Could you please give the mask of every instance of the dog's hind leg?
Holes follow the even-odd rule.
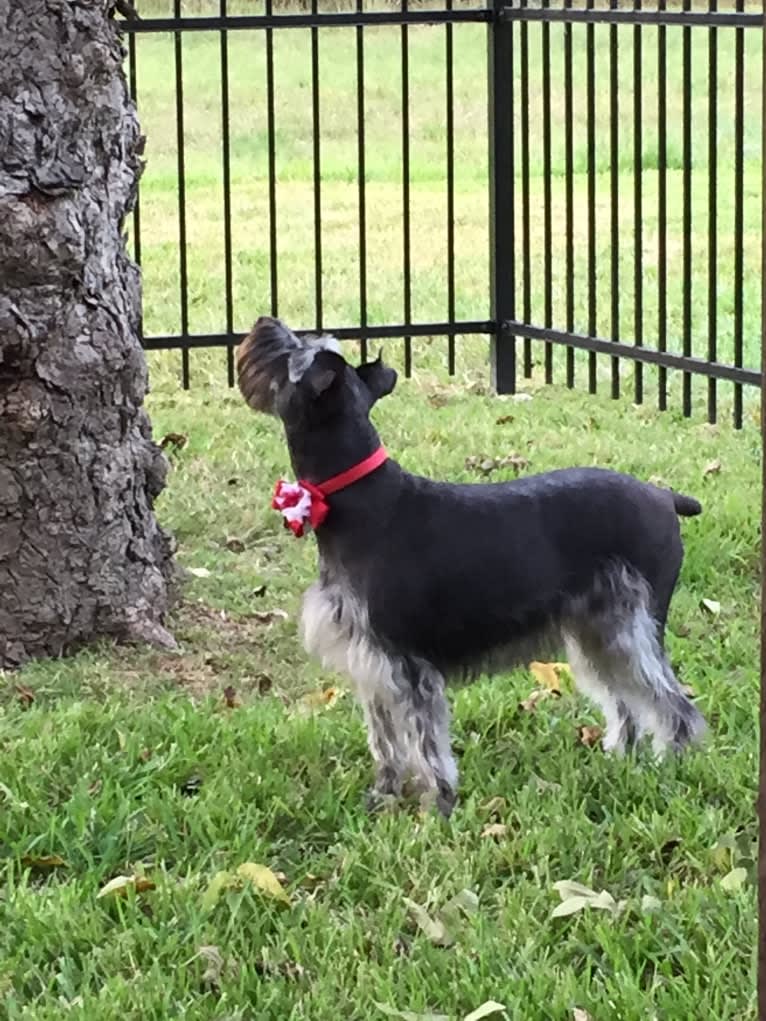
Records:
[[[636,740],[645,732],[652,733],[654,751],[661,755],[668,747],[678,751],[704,734],[705,726],[702,716],[681,688],[664,651],[661,639],[662,624],[653,613],[649,587],[643,578],[623,567],[611,570],[605,586],[599,585],[580,608],[579,619],[571,620],[567,626],[601,686],[612,700],[614,711],[610,735],[609,707],[600,699],[607,715],[607,731],[605,746],[619,748],[622,742],[620,735],[631,722]]]
[[[567,658],[578,689],[589,697],[603,712],[605,720],[605,733],[602,745],[605,751],[611,751],[618,755],[622,755],[634,745],[639,735],[639,730],[628,703],[623,699],[616,696],[602,672],[603,666],[597,655],[590,658],[586,653],[575,635],[567,632],[564,636]]]

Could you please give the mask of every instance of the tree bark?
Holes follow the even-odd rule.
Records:
[[[147,388],[147,368],[139,337],[140,274],[127,255],[121,227],[135,200],[143,141],[123,73],[124,52],[109,0],[0,0],[0,667],[15,667],[31,657],[62,654],[99,635],[174,645],[163,624],[173,587],[172,539],[156,523],[152,504],[165,485],[167,462],[152,440],[150,422],[142,407]]]

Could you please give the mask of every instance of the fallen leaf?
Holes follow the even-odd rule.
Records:
[[[207,569],[203,567],[191,567],[187,569],[190,574],[196,577],[202,578],[206,578],[210,576],[211,572]]]
[[[255,887],[272,898],[286,904],[290,905],[290,898],[280,881],[271,869],[266,866],[250,862],[245,862],[237,868],[236,874],[246,880]]]
[[[236,695],[236,690],[230,685],[223,690],[223,695],[226,707],[230,709],[240,707],[242,703]]]
[[[581,896],[574,896],[568,898],[554,908],[551,914],[551,918],[565,917],[578,912],[584,908],[588,903],[588,898]]]
[[[164,450],[168,447],[172,447],[177,450],[181,450],[187,445],[188,437],[183,434],[171,432],[165,435],[160,442],[160,448]]]
[[[693,699],[696,697],[696,693],[693,687],[687,684],[682,684],[682,691],[688,698]]]
[[[600,742],[603,732],[601,727],[596,725],[582,725],[578,727],[578,739],[579,743],[587,747],[592,747]]]
[[[553,887],[559,894],[562,900],[574,895],[578,895],[593,898],[597,896],[596,891],[575,881],[565,880],[561,880],[554,883]]]
[[[500,823],[492,823],[485,826],[481,834],[482,838],[490,838],[499,839],[507,835],[507,825]]]
[[[330,687],[325,689],[319,689],[302,696],[297,705],[296,710],[299,714],[307,714],[325,710],[334,706],[338,699],[344,694],[343,690],[335,687]]]
[[[705,467],[703,471],[703,478],[711,475],[720,473],[722,466],[721,462],[718,458],[709,462]]]
[[[541,686],[555,693],[561,694],[561,686],[562,676],[571,679],[568,663],[550,663],[534,661],[529,664],[529,670]]]
[[[227,480],[227,485],[232,486],[238,486],[240,481],[238,477],[232,477]]]
[[[24,854],[21,859],[23,865],[32,869],[46,871],[58,868],[68,868],[67,862],[58,855],[39,855]]]
[[[464,1017],[464,1021],[478,1021],[491,1015],[501,1012],[506,1013],[506,1007],[502,1004],[493,1000],[489,1000]]]
[[[529,459],[521,455],[513,454],[500,459],[498,462],[497,467],[512,467],[517,475],[518,475],[520,471],[526,469],[530,464]]]
[[[199,791],[204,781],[202,777],[197,774],[191,774],[180,786],[180,791],[182,795],[189,797],[196,795]]]
[[[138,893],[155,889],[156,885],[153,881],[143,876],[131,876],[119,875],[111,880],[104,886],[101,889],[97,895],[97,899],[109,896],[126,896],[129,890],[133,890]]]
[[[507,808],[507,800],[501,796],[495,796],[488,800],[488,801],[481,805],[481,809],[489,815],[494,815],[504,813]]]
[[[641,902],[641,910],[650,912],[659,909],[662,905],[659,899],[650,895],[643,895]]]
[[[560,696],[560,694],[549,689],[538,688],[531,692],[528,698],[519,703],[519,707],[522,711],[529,712],[534,711],[539,703],[547,699]]]
[[[264,583],[255,587],[252,591],[252,595],[257,598],[263,597],[266,593],[267,589],[267,585]]]
[[[733,869],[720,880],[720,886],[728,892],[734,892],[740,889],[746,881],[747,877],[747,870],[741,866]]]
[[[408,898],[403,899],[410,910],[416,923],[433,944],[444,947],[451,946],[454,940],[441,919],[432,917],[424,908]]]
[[[515,416],[509,414],[498,417],[496,420],[496,425],[503,425],[512,423],[515,419]]]
[[[442,909],[442,914],[454,914],[461,911],[468,915],[474,914],[478,911],[479,903],[479,898],[474,892],[468,889],[463,889],[446,903]]]
[[[21,684],[16,684],[15,689],[19,701],[24,708],[31,706],[35,701],[35,693],[28,686]]]
[[[269,693],[273,686],[273,680],[266,674],[259,674],[257,680],[258,693],[261,695],[265,695]]]
[[[711,599],[703,598],[701,601],[701,606],[714,616],[718,616],[721,610],[721,606],[720,602]]]
[[[265,611],[255,611],[247,616],[259,623],[267,624],[271,624],[279,620],[288,620],[288,614],[283,610],[276,609]]]
[[[589,1014],[586,1010],[579,1008],[573,1008],[573,1012],[572,1021],[593,1021],[592,1015]]]
[[[220,988],[222,974],[224,966],[224,960],[218,947],[213,945],[200,947],[196,956],[201,958],[206,961],[207,967],[202,976],[202,983],[216,990]]]
[[[232,873],[225,871],[218,871],[210,882],[202,898],[202,906],[204,910],[209,911],[216,905],[222,893],[226,890],[236,885],[236,880]]]
[[[239,538],[235,536],[230,536],[225,540],[225,545],[228,550],[234,553],[241,553],[245,551],[245,543]]]
[[[409,1011],[402,1011],[379,1002],[374,1001],[374,1005],[384,1014],[389,1017],[400,1019],[400,1021],[451,1021],[448,1015],[428,1013],[417,1013]]]

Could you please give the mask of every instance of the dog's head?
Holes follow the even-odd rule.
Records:
[[[269,317],[260,317],[252,331],[239,347],[237,356],[239,387],[246,401],[254,410],[278,416],[283,422],[289,439],[298,434],[340,424],[346,429],[366,422],[373,404],[393,390],[397,380],[397,372],[383,364],[381,357],[354,368],[342,357],[337,339],[327,336],[299,338],[280,321]]]

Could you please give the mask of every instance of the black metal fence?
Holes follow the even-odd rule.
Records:
[[[147,350],[179,349],[183,386],[191,384],[190,351],[207,347],[227,348],[229,383],[234,382],[233,347],[264,307],[281,315],[295,275],[280,266],[279,148],[281,99],[276,39],[308,33],[307,66],[294,95],[310,112],[304,164],[312,238],[304,260],[312,266],[313,314],[299,325],[361,341],[401,338],[405,373],[411,373],[415,338],[445,337],[447,370],[454,374],[458,346],[474,335],[490,337],[493,381],[499,392],[515,391],[520,374],[631,395],[639,403],[650,397],[663,409],[676,402],[686,416],[703,399],[711,423],[720,414],[722,383],[735,426],[743,425],[743,387],[760,385],[761,177],[761,8],[739,0],[729,5],[657,2],[657,6],[564,0],[478,6],[448,1],[441,10],[414,3],[374,10],[362,0],[342,9],[322,10],[316,0],[307,8],[203,1],[188,13],[180,1],[147,0],[140,20],[127,22],[131,85],[143,119],[142,49],[152,35],[173,42],[165,96],[173,101],[175,235],[144,268],[145,292],[151,295],[169,260],[178,264],[171,283],[159,288],[143,339]],[[209,41],[205,55],[197,47],[193,72],[204,77],[215,62],[219,124],[217,162],[222,273],[217,328],[194,329],[189,237],[195,214],[187,155],[197,142],[188,126],[190,75],[184,48],[195,38]],[[254,308],[252,294],[238,296],[237,177],[231,172],[240,112],[232,104],[232,81],[243,69],[230,58],[233,39],[259,40],[263,57],[258,106],[263,147],[251,153],[266,222],[253,227],[267,238],[252,280],[261,304]],[[323,162],[323,39],[334,32],[353,35],[345,54],[354,69],[346,85],[345,117],[356,138],[341,197],[328,198]],[[370,205],[375,168],[390,147],[397,149],[401,291],[384,302],[370,239],[384,207]],[[328,317],[328,293],[335,276],[328,261],[327,222],[348,206],[348,189],[354,192],[353,228],[343,234],[344,280],[352,276],[353,312],[342,322]],[[442,204],[439,224],[414,235],[411,206],[419,185],[411,163],[413,145],[438,133],[445,144],[438,168],[431,157],[425,171]],[[412,86],[423,32],[439,33],[441,123],[412,121],[421,92]],[[380,57],[381,32],[389,39],[384,76],[395,70],[397,82],[393,127],[386,135],[370,117],[368,56]],[[481,118],[482,149],[457,144],[456,123],[474,92],[486,95],[488,113]],[[488,197],[488,217],[457,214],[463,176],[472,160]],[[133,219],[134,252],[140,263],[153,242],[157,204],[146,203],[142,194]],[[463,32],[479,25],[488,38],[479,66],[458,66]],[[487,258],[486,288],[464,287],[466,228],[476,261]],[[412,264],[432,248],[444,248],[439,286]],[[442,316],[416,316],[414,299],[425,289]]]

